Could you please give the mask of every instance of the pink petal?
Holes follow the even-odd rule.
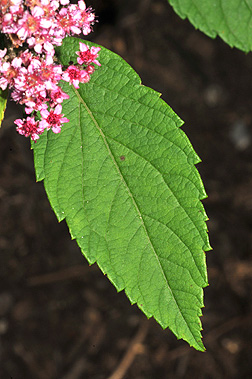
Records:
[[[80,42],[79,46],[80,44],[80,51],[83,52],[87,51],[88,50],[88,46],[85,44]]]
[[[7,49],[5,48],[4,50],[0,50],[0,58],[2,58],[6,55]]]
[[[49,113],[47,110],[41,110],[40,112],[42,117],[45,119],[48,117]]]
[[[96,47],[92,46],[90,50],[92,54],[96,54],[102,49],[100,47]]]
[[[60,113],[61,115],[62,107],[59,103],[55,108],[54,113],[59,115]]]
[[[79,80],[76,79],[72,81],[74,82],[72,83],[75,88],[78,89],[79,89]]]
[[[41,21],[40,19],[40,24],[43,28],[47,29],[51,27],[52,25],[52,21],[47,19],[42,19]]]
[[[86,9],[86,6],[84,1],[80,0],[79,2],[78,0],[78,5],[79,7],[82,11]]]
[[[47,120],[43,120],[39,122],[39,128],[46,129],[48,126],[49,124],[45,121]]]
[[[20,28],[22,29],[19,29],[17,33],[16,33],[19,38],[25,40],[27,38],[28,34],[27,30],[24,28]]]
[[[58,132],[59,134],[61,130],[61,126],[60,125],[56,125],[51,128],[53,132],[57,134]]]
[[[32,10],[31,12],[34,17],[40,17],[44,14],[44,10],[38,6],[35,6]]]
[[[65,117],[63,117],[62,119],[61,117],[61,122],[64,123],[66,123],[70,121],[70,120]]]

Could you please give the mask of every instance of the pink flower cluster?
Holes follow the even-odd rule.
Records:
[[[90,33],[95,16],[82,0],[78,1],[78,4],[69,4],[69,0],[1,0],[0,7],[0,31],[6,35],[8,47],[0,51],[0,87],[3,91],[8,87],[12,89],[11,98],[17,102],[25,105],[25,113],[30,116],[23,120],[19,119],[15,121],[19,133],[34,140],[38,139],[45,129],[51,129],[55,133],[59,133],[61,129],[61,124],[70,121],[61,114],[62,109],[61,102],[69,97],[58,84],[61,79],[79,89],[79,83],[87,83],[95,69],[94,63],[99,66],[98,55],[100,48],[94,47],[89,48],[85,43],[80,43],[80,51],[76,51],[78,64],[72,64],[64,70],[63,66],[56,61],[54,46],[61,46],[64,36],[81,33],[86,34]],[[37,120],[39,112],[41,120]]]
[[[81,0],[77,4],[69,4],[69,0],[1,0],[0,9],[0,23],[2,33],[9,34],[13,41],[15,47],[22,46],[25,41],[29,48],[33,48],[39,55],[43,52],[52,54],[54,49],[52,45],[60,46],[64,37],[67,35],[79,34],[82,32],[85,36],[91,32],[91,27],[95,20],[95,16],[88,7],[86,8],[85,2]]]

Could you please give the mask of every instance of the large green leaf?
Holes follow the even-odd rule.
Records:
[[[51,205],[60,221],[65,218],[72,235],[90,264],[96,262],[119,291],[124,290],[132,303],[136,303],[148,317],[153,316],[164,328],[169,327],[178,338],[183,338],[197,349],[203,350],[200,319],[203,302],[203,287],[207,286],[207,279],[204,250],[210,250],[205,222],[206,216],[200,200],[206,196],[202,183],[195,165],[199,160],[184,132],[179,128],[183,123],[167,104],[160,99],[160,94],[142,85],[138,76],[128,64],[115,54],[102,47],[100,54],[101,67],[93,75],[89,83],[82,85],[78,91],[67,83],[61,83],[71,98],[63,103],[63,112],[71,121],[64,125],[61,133],[57,135],[50,132],[43,134],[34,147],[37,180],[43,180]],[[79,39],[67,38],[59,51],[59,58],[64,65],[76,60],[76,52],[79,48]]]
[[[0,128],[4,117],[4,113],[6,108],[8,93],[8,90],[7,89],[3,91],[0,87]]]
[[[236,47],[247,52],[252,50],[252,0],[168,0],[178,15],[183,19],[188,18],[192,24],[210,37],[214,38],[218,35],[227,43],[232,47]]]

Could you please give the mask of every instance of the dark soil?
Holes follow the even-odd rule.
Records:
[[[91,37],[96,42],[118,53],[140,74],[143,83],[162,93],[162,97],[186,123],[183,128],[203,161],[198,167],[203,179],[209,197],[204,202],[210,221],[208,225],[213,251],[207,253],[210,286],[205,290],[205,306],[202,320],[204,341],[207,349],[205,353],[195,351],[182,341],[178,341],[169,330],[164,331],[153,319],[147,321],[137,306],[131,306],[124,293],[117,294],[113,286],[95,265],[89,267],[79,250],[75,241],[71,241],[65,222],[58,223],[45,195],[42,183],[36,183],[29,141],[17,134],[13,125],[18,109],[10,103],[6,116],[6,122],[0,133],[1,150],[0,181],[0,279],[0,377],[4,379],[95,379],[232,378],[250,378],[252,371],[252,129],[252,82],[251,78],[252,55],[230,48],[219,39],[212,40],[193,28],[188,22],[179,19],[165,0],[102,0],[89,2],[95,9],[100,21]]]

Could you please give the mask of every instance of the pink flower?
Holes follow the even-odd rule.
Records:
[[[11,85],[12,86],[16,77],[18,73],[18,69],[14,68],[9,62],[4,62],[4,63],[0,65],[0,80],[1,84],[0,85],[3,90],[9,85]]]
[[[85,69],[86,72],[90,75],[94,73],[95,69],[96,68],[92,65],[88,65]]]
[[[72,4],[66,8],[61,8],[57,15],[56,14],[57,26],[55,29],[54,34],[56,36],[61,36],[61,38],[64,38],[65,34],[80,34],[81,32],[81,26],[74,16],[75,15],[77,10],[77,6],[73,4]]]
[[[91,26],[94,22],[95,18],[95,16],[90,8],[86,8],[86,5],[84,1],[83,0],[79,0],[81,1],[78,1],[78,5],[79,9],[77,11],[75,15],[75,17],[78,21],[84,35],[88,35],[91,31],[92,30]]]
[[[62,40],[68,35],[78,34],[82,33],[86,35],[90,32],[95,21],[95,16],[91,8],[87,8],[84,0],[78,0],[78,4],[71,4],[69,0],[0,0],[0,33],[8,34],[8,38],[13,45],[0,51],[0,89],[4,90],[8,87],[12,90],[11,95],[12,99],[25,107],[25,113],[30,116],[25,120],[17,119],[15,122],[19,133],[37,140],[44,129],[51,129],[56,133],[60,132],[62,123],[70,121],[61,114],[62,108],[60,104],[70,97],[57,85],[62,79],[72,84],[75,88],[79,88],[79,83],[87,83],[95,69],[95,65],[100,66],[97,55],[101,48],[89,47],[83,43],[80,44],[77,61],[83,68],[71,65],[64,72],[61,64],[56,64],[54,47],[62,45]],[[39,115],[40,111],[41,121],[35,121],[34,117]],[[29,46],[26,50],[22,46]]]
[[[19,119],[17,119],[13,122],[17,125],[16,131],[17,130],[19,134],[26,136],[24,137],[28,137],[30,136],[32,140],[36,141],[39,137],[39,135],[43,133],[44,129],[44,128],[40,126],[38,121],[35,121],[34,117],[26,117],[28,118],[23,120]]]
[[[30,114],[34,111],[40,111],[44,109],[46,110],[47,108],[47,103],[45,103],[49,100],[46,96],[46,91],[42,91],[38,93],[37,92],[36,97],[34,95],[34,99],[31,95],[30,99],[32,100],[25,101],[25,112],[26,114]],[[23,100],[21,100],[20,103],[23,103]],[[23,96],[24,98],[24,95]]]
[[[74,65],[70,65],[64,73],[63,71],[62,78],[63,80],[68,82],[74,86],[77,90],[79,87],[79,83],[86,83],[90,80],[90,76],[88,74],[85,70],[81,70],[75,66]]]
[[[69,122],[69,119],[65,118],[61,113],[62,109],[62,107],[59,103],[55,108],[56,109],[51,109],[49,113],[47,110],[41,110],[42,121],[39,122],[41,128],[46,129],[44,128],[51,129],[55,133],[59,133],[61,130],[61,124],[64,123]]]
[[[92,46],[90,50],[86,44],[80,42],[80,51],[76,52],[76,53],[79,57],[78,56],[77,61],[81,66],[82,64],[89,65],[93,63],[99,65],[97,66],[102,66],[96,58],[98,57],[98,52],[101,50],[99,49],[101,48]]]
[[[17,33],[17,36],[22,40],[26,40],[27,37],[33,35],[31,34],[37,33],[40,29],[41,16],[43,16],[44,12],[45,11],[41,8],[37,6],[36,6],[31,10],[31,14],[28,10],[23,13],[23,17],[19,19],[18,23],[19,29]]]
[[[29,51],[28,49],[20,53],[20,57],[22,60],[24,66],[28,66],[32,59],[33,55],[31,52],[32,51]]]
[[[56,105],[58,103],[62,103],[64,99],[69,99],[69,95],[62,91],[63,90],[59,87],[57,87],[57,89],[51,91],[50,96],[50,102],[51,100],[50,106]]]

